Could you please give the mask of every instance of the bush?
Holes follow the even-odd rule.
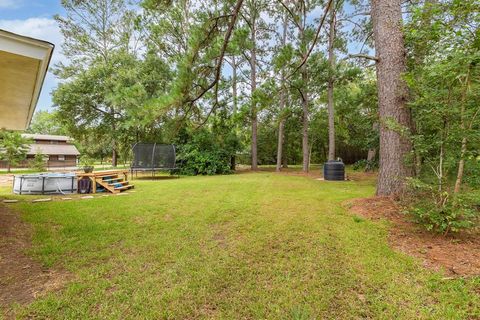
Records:
[[[424,183],[417,179],[410,179],[407,186],[407,192],[404,201],[406,205],[406,211],[420,224],[430,231],[446,234],[459,231],[477,226],[479,221],[480,213],[479,207],[480,203],[475,197],[469,194],[452,194],[446,191],[438,191],[435,186]]]
[[[231,167],[230,169],[231,157],[222,150],[214,151],[216,150],[200,150],[197,146],[189,144],[181,147],[177,159],[180,163],[179,173],[186,175],[205,175],[224,174],[231,173]]]
[[[180,174],[189,175],[204,175],[227,174],[232,172],[232,160],[234,160],[238,147],[238,140],[235,135],[223,134],[220,132],[213,132],[204,128],[196,131],[188,136],[188,140],[178,147],[177,160]]]
[[[473,188],[479,188],[480,186],[480,155],[479,157],[470,159],[467,159],[465,165],[464,180],[466,184]]]

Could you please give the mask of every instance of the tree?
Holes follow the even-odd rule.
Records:
[[[34,134],[62,135],[64,135],[67,133],[65,128],[61,124],[57,111],[50,111],[52,112],[40,110],[35,113],[33,117],[32,121],[29,127],[26,132]]]
[[[257,25],[257,21],[260,17],[260,13],[258,9],[256,0],[250,0],[247,5],[249,12],[248,25],[250,29],[250,36],[251,46],[249,62],[250,66],[250,79],[251,119],[252,134],[251,135],[251,170],[257,170],[258,166],[257,143],[257,127],[258,123],[257,112],[258,114],[257,106],[257,102],[255,98],[255,92],[257,88]]]
[[[402,21],[401,0],[371,0],[371,11],[375,42],[377,79],[379,111],[380,129],[380,156],[379,173],[376,194],[380,196],[398,195],[402,189],[405,178],[412,175],[412,169],[406,162],[412,148],[408,135],[411,122],[410,113],[407,107],[408,90],[402,76],[406,71],[406,56],[402,28]]]
[[[63,54],[71,60],[69,65],[59,64],[55,66],[55,73],[60,79],[65,80],[54,93],[54,101],[58,107],[61,118],[78,122],[69,127],[77,126],[82,128],[81,122],[103,127],[100,132],[104,133],[102,140],[111,147],[112,157],[112,166],[117,166],[117,156],[119,129],[119,122],[123,116],[122,107],[114,103],[115,78],[121,72],[122,68],[128,66],[135,57],[137,38],[134,28],[134,12],[129,10],[126,0],[99,0],[87,1],[65,0],[61,2],[66,12],[66,16],[55,16],[65,40],[62,46]]]
[[[276,170],[278,173],[281,169],[283,157],[283,150],[285,130],[286,113],[285,106],[286,108],[287,95],[286,78],[285,69],[282,63],[280,74],[281,74],[280,85],[279,117],[278,126],[277,156],[276,161]],[[281,40],[281,48],[285,50],[287,42],[288,22],[288,13],[285,11],[283,20]]]
[[[36,152],[34,157],[33,160],[31,160],[29,164],[30,168],[31,168],[39,172],[42,172],[46,170],[46,160],[48,157],[41,153],[41,150],[37,150],[34,152]]]
[[[335,67],[335,53],[336,21],[336,3],[334,0],[330,8],[329,21],[328,48],[329,71],[328,86],[328,129],[328,160],[330,161],[335,160],[335,127],[334,104],[334,87],[335,77],[334,73]]]
[[[422,7],[415,11],[406,29],[410,62],[409,72],[406,77],[408,81],[412,98],[410,105],[414,114],[415,131],[412,136],[415,148],[417,173],[423,167],[419,178],[428,181],[428,172],[433,173],[437,191],[442,192],[449,192],[448,182],[450,177],[455,179],[453,194],[461,191],[466,162],[470,158],[474,158],[478,153],[478,145],[480,137],[478,133],[480,108],[478,108],[479,100],[478,91],[480,80],[478,38],[475,33],[480,24],[479,5],[472,1],[466,1],[461,5],[454,3],[441,3],[429,0]]]
[[[7,161],[7,171],[11,173],[11,167],[18,165],[22,161],[26,159],[26,156],[29,149],[30,140],[22,136],[20,133],[12,131],[0,131],[0,159]]]

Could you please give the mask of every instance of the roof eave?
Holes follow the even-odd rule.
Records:
[[[32,45],[46,49],[47,54],[41,60],[41,64],[39,68],[39,71],[36,76],[35,86],[34,89],[27,114],[27,116],[24,127],[26,129],[29,125],[33,116],[39,98],[52,57],[55,46],[54,44],[47,41],[36,39],[29,37],[20,35],[7,31],[0,29],[0,35],[13,41],[28,45]],[[22,52],[16,53],[22,55]]]

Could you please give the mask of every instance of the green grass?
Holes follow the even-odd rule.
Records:
[[[31,254],[48,267],[64,268],[73,274],[72,280],[60,291],[51,293],[28,306],[16,308],[22,317],[61,319],[162,319],[202,318],[209,319],[353,319],[364,318],[387,319],[456,319],[480,317],[479,279],[442,280],[442,275],[423,269],[418,261],[392,250],[386,242],[388,223],[371,221],[353,216],[341,205],[346,199],[370,196],[374,191],[373,181],[339,182],[325,182],[303,177],[285,176],[272,173],[246,173],[229,176],[193,177],[157,181],[135,180],[136,192],[126,196],[34,204],[25,202],[13,206],[22,212],[23,219],[34,226],[35,234]]]

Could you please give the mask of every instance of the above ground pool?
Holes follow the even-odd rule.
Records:
[[[77,178],[75,173],[44,173],[38,174],[15,175],[14,180],[13,192],[16,194],[69,194],[77,192]]]

